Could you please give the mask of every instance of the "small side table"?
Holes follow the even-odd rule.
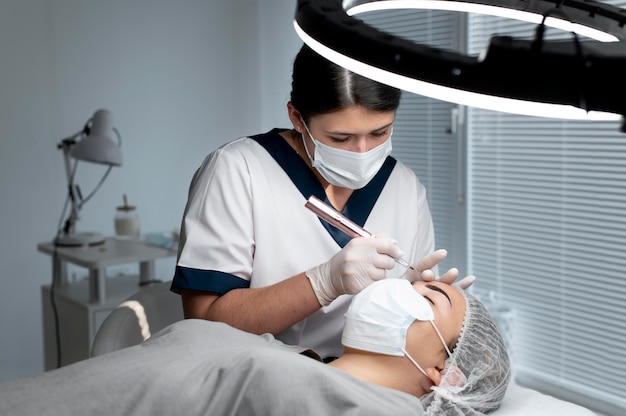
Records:
[[[52,242],[44,242],[37,245],[38,251],[52,256],[53,284],[42,286],[42,308],[44,328],[45,369],[48,370],[88,358],[95,335],[102,322],[110,312],[129,296],[155,281],[155,260],[175,256],[177,251],[147,244],[139,240],[125,240],[110,238],[103,244],[87,247],[55,247]],[[139,262],[139,276],[119,276],[111,278],[106,277],[106,267]],[[77,282],[69,282],[67,274],[67,267],[69,263],[88,268],[90,278]],[[52,285],[54,285],[54,299],[59,320],[54,317],[51,294]],[[57,363],[57,341],[61,351],[60,363]],[[57,339],[56,326],[57,322],[59,326]]]

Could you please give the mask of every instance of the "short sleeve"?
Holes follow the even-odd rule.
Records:
[[[244,138],[224,146],[211,153],[196,172],[191,182],[188,199],[181,228],[181,236],[176,271],[172,288],[177,289],[184,288],[213,291],[223,293],[235,287],[249,287],[255,244],[251,209],[252,200],[250,173],[245,153],[239,149],[247,147]]]

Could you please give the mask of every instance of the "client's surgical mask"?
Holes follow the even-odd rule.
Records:
[[[406,351],[406,339],[408,328],[415,320],[430,321],[450,357],[451,353],[434,322],[434,312],[426,299],[414,290],[410,282],[404,279],[384,279],[373,283],[354,296],[351,304],[345,315],[346,320],[342,338],[342,345],[360,350],[395,356],[406,356],[422,373],[428,377],[424,370]]]
[[[326,145],[316,140],[311,134],[306,123],[302,122],[315,147],[314,157],[311,156],[305,142],[304,147],[313,167],[317,169],[324,179],[333,185],[353,189],[359,189],[363,187],[375,176],[382,166],[385,160],[392,150],[391,133],[385,142],[366,152],[356,152],[339,149]]]

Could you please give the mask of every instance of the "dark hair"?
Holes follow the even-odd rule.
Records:
[[[306,122],[314,115],[334,112],[350,106],[358,105],[374,111],[395,111],[400,103],[401,91],[397,89],[359,75],[352,72],[327,60],[304,44],[296,56],[293,64],[291,102],[300,113]]]

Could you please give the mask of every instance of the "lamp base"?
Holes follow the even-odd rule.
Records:
[[[83,232],[79,233],[76,233],[61,235],[55,238],[54,243],[56,246],[67,247],[73,247],[90,246],[102,244],[104,243],[104,237],[102,234],[93,232]]]

